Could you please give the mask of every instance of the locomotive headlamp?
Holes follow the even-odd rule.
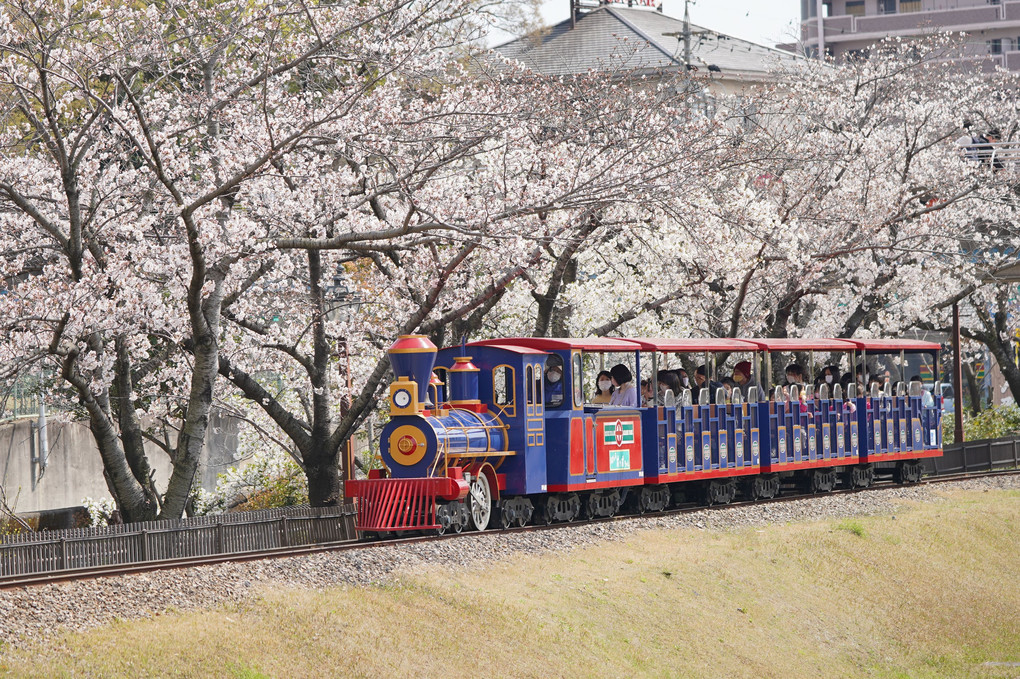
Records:
[[[406,389],[398,389],[393,395],[393,404],[399,408],[405,408],[410,404],[412,399],[410,392]]]
[[[400,415],[417,415],[419,411],[417,384],[413,381],[403,377],[396,380],[391,384],[390,391],[391,415],[395,416]]]

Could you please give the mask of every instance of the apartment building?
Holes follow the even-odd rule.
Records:
[[[1020,1],[996,0],[801,0],[801,44],[807,56],[816,56],[821,53],[838,58],[866,56],[868,47],[888,36],[910,37],[945,31],[966,33],[965,59],[981,70],[990,71],[998,66],[1020,71]]]

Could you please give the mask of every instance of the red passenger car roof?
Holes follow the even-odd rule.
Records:
[[[857,339],[851,340],[859,349],[871,352],[884,352],[893,351],[897,352],[901,351],[908,352],[935,352],[940,350],[941,346],[937,343],[914,340],[892,339]]]
[[[641,349],[663,352],[725,352],[746,351],[753,352],[758,350],[758,346],[750,341],[730,338],[634,338],[629,340],[640,345]]]
[[[488,348],[499,349],[518,354],[525,355],[544,355],[548,352],[528,347],[501,343],[486,343],[489,341],[469,342],[466,347],[477,346],[484,346]],[[447,349],[460,347],[458,344],[451,347],[447,347]]]
[[[749,339],[748,341],[755,344],[758,348],[768,351],[852,351],[859,347],[852,340],[821,338],[770,338],[768,339]]]
[[[621,339],[609,338],[589,338],[585,339],[563,338],[521,337],[523,338],[506,338],[474,341],[467,344],[467,346],[518,346],[546,351],[551,350],[577,350],[597,352],[628,352],[640,350],[642,347],[636,342]]]

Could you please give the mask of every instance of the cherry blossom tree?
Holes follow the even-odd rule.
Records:
[[[384,351],[396,335],[415,332],[429,334],[441,345],[481,331],[484,321],[516,281],[528,279],[550,251],[575,251],[597,234],[646,223],[665,180],[684,172],[696,177],[698,150],[716,143],[706,121],[682,121],[682,101],[671,87],[638,92],[600,76],[564,84],[486,58],[463,70],[447,63],[430,77],[396,83],[393,95],[404,106],[397,117],[391,103],[374,91],[372,104],[380,106],[373,126],[324,128],[319,133],[344,154],[332,171],[321,162],[319,149],[289,156],[270,190],[279,196],[291,191],[305,196],[288,216],[274,205],[275,220],[294,230],[274,240],[272,271],[258,270],[259,282],[236,301],[254,310],[286,293],[285,311],[272,325],[228,309],[233,347],[221,357],[221,373],[256,407],[262,407],[278,427],[288,450],[307,473],[312,504],[340,502],[338,453],[362,420],[374,410],[389,367]],[[357,314],[342,313],[343,301],[330,292],[333,275],[355,288],[361,303]],[[290,388],[273,392],[256,374],[271,366]],[[351,356],[356,392],[347,394],[344,356]]]
[[[4,127],[0,135],[0,189],[4,286],[2,359],[6,372],[17,373],[43,363],[58,377],[55,388],[85,413],[103,458],[108,486],[126,520],[180,516],[191,493],[219,377],[224,316],[253,317],[238,299],[267,272],[292,260],[269,253],[278,240],[310,225],[307,221],[287,222],[312,197],[281,181],[297,173],[330,170],[312,193],[348,192],[341,166],[352,160],[335,141],[367,137],[400,119],[402,91],[392,82],[413,82],[453,62],[454,50],[476,33],[479,3],[382,1],[356,4],[232,0],[174,3],[49,2],[27,1],[0,4],[0,86],[4,91]],[[347,232],[349,245],[444,228],[439,222],[397,223],[387,232],[366,232],[360,222]],[[144,442],[164,447],[174,465],[164,493],[155,488]],[[143,422],[151,418],[173,432],[165,437]],[[341,199],[324,209],[343,208]]]
[[[662,217],[643,233],[621,233],[605,247],[581,253],[576,266],[584,275],[561,294],[573,311],[570,334],[601,333],[737,336],[834,335],[894,333],[940,313],[944,300],[975,284],[983,273],[1008,261],[1017,246],[1015,232],[1004,226],[1015,222],[1015,201],[1008,198],[1015,175],[965,161],[956,142],[965,118],[1010,130],[1017,122],[1015,75],[957,72],[946,78],[947,63],[957,47],[951,39],[938,38],[922,43],[885,42],[868,60],[838,64],[807,62],[781,74],[780,85],[749,94],[745,100],[720,100],[720,131],[736,151],[714,165],[720,170],[712,180],[674,187],[672,204],[664,204]],[[749,98],[756,116],[745,117]],[[608,259],[606,251],[626,254]],[[622,292],[617,280],[628,280]]]
[[[580,247],[593,233],[647,223],[676,175],[697,176],[699,150],[713,145],[708,124],[684,122],[682,102],[670,87],[635,91],[603,76],[560,84],[499,60],[467,58],[489,6],[476,1],[374,2],[354,4],[230,0],[216,3],[3,3],[0,84],[8,95],[0,161],[0,199],[3,203],[4,338],[0,350],[11,374],[45,363],[57,376],[54,395],[80,407],[98,442],[111,492],[127,521],[181,515],[191,491],[213,403],[262,409],[276,427],[265,435],[291,451],[309,479],[309,497],[315,505],[339,502],[338,451],[374,405],[388,367],[381,350],[399,333],[426,332],[441,340],[478,327],[515,280],[528,276],[550,251]],[[165,448],[174,465],[165,493],[156,487],[144,444]],[[363,303],[358,314],[345,313],[333,280],[347,280]]]

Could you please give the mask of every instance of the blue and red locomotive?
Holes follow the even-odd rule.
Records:
[[[346,496],[358,498],[358,529],[366,533],[405,530],[454,530],[571,521],[581,516],[609,517],[626,504],[638,512],[659,511],[677,501],[730,502],[739,492],[751,499],[773,497],[784,483],[796,483],[808,491],[825,492],[841,483],[849,487],[868,487],[878,474],[892,474],[900,483],[920,480],[922,458],[942,455],[940,388],[932,382],[939,371],[937,343],[903,340],[790,339],[614,339],[510,338],[479,341],[439,350],[424,336],[401,336],[389,351],[395,379],[390,388],[390,421],[384,428],[380,447],[383,466],[367,479],[346,482]],[[644,374],[652,388],[625,406],[593,403],[593,378],[608,361],[626,367],[636,389]],[[773,363],[794,360],[791,384],[772,385]],[[743,382],[727,388],[718,382],[724,366],[737,363]],[[817,356],[830,362],[816,380],[812,379]],[[685,384],[665,378],[666,372],[684,376]],[[687,377],[688,369],[698,362],[694,381]],[[842,384],[832,376],[846,370]]]

